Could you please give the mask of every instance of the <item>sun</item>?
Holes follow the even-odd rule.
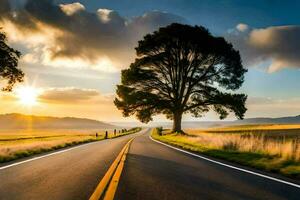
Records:
[[[33,106],[37,104],[37,99],[39,95],[39,90],[33,87],[28,87],[22,87],[16,90],[17,96],[21,104],[25,105],[26,106]]]

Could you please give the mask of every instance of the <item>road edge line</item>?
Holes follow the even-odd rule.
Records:
[[[14,163],[2,166],[1,168],[0,166],[0,170],[6,169],[11,167],[19,165],[36,160],[51,156],[62,153],[66,152],[79,148],[95,143],[96,142],[91,142],[89,143],[83,144],[75,146],[76,147],[71,147],[66,149],[60,150],[50,153],[46,153],[46,155],[39,156],[27,159],[23,161],[21,161]],[[99,141],[95,141],[98,142],[103,141],[101,140]],[[37,153],[36,155],[38,155]]]
[[[149,138],[153,141],[173,149],[193,156],[219,165],[223,166],[240,171],[254,175],[265,178],[271,180],[291,186],[293,186],[300,189],[300,185],[286,181],[273,177],[255,172],[227,164],[223,163],[222,162],[207,158],[203,156],[178,148],[168,144],[164,143],[153,138],[152,137],[150,132]]]
[[[35,154],[33,158],[28,158],[24,157],[25,160],[21,161],[15,160],[10,161],[15,163],[5,165],[5,163],[0,163],[1,164],[3,164],[3,166],[0,166],[0,170],[3,170],[12,167],[16,166],[29,162],[33,161],[47,157],[62,153],[66,152],[79,148],[89,145],[95,144],[97,142],[106,141],[104,140],[98,140],[100,141],[89,142],[84,144],[80,144],[72,147],[66,148],[68,149],[54,150],[54,152],[48,151],[50,152],[44,152],[47,154],[39,156],[39,154]],[[134,134],[139,133],[144,130],[142,129],[141,131],[132,134]],[[126,135],[123,136],[125,136],[132,135],[130,134]],[[122,135],[121,137],[123,137]]]
[[[89,200],[97,200],[99,199],[105,194],[104,198],[106,198],[106,196],[107,192],[114,192],[114,193],[110,193],[109,196],[112,196],[112,200],[114,196],[115,191],[115,190],[110,189],[112,180],[114,179],[117,171],[118,171],[119,167],[122,163],[124,164],[127,152],[128,152],[129,146],[132,141],[135,138],[132,138],[126,143],[116,158],[110,166],[103,177],[100,181],[93,193],[90,197]],[[122,172],[122,171],[123,170],[119,171]]]

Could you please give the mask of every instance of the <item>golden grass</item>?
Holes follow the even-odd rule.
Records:
[[[185,130],[186,134],[193,136],[187,139],[194,143],[198,143],[209,147],[209,148],[230,150],[246,152],[252,152],[278,156],[282,158],[296,161],[300,161],[300,125],[255,125],[253,126],[245,126],[227,127],[215,129],[199,130],[195,130],[189,129]],[[226,134],[221,134],[223,129]]]
[[[163,131],[161,137],[159,133],[154,134],[156,139],[190,150],[221,158],[251,166],[272,171],[276,171],[286,175],[291,175],[300,176],[300,125],[256,125],[250,126],[246,126],[242,126],[218,128],[204,129],[199,130],[193,129],[187,129],[183,131],[187,134],[186,135],[170,133],[170,131]]]
[[[187,140],[193,143],[197,143],[201,144],[210,148],[219,149],[239,151],[246,152],[253,152],[279,156],[285,159],[289,159],[297,161],[300,161],[300,145],[299,140],[294,140],[270,139],[266,136],[262,135],[263,136],[251,135],[246,137],[242,135],[238,134],[226,134],[202,133],[195,137],[186,138]]]
[[[244,135],[255,135],[260,136],[262,135],[270,137],[293,138],[300,138],[300,125],[279,125],[273,124],[275,125],[246,125],[232,126],[219,128],[201,129],[190,129],[184,130],[191,135],[197,135],[201,133],[219,133],[223,134],[227,133],[231,134],[236,133]]]
[[[9,156],[13,155],[17,152],[31,150],[44,149],[48,149],[59,145],[63,145],[67,143],[81,142],[84,141],[88,140],[95,139],[95,136],[84,135],[68,136],[62,135],[60,136],[55,136],[57,137],[49,136],[51,137],[47,136],[37,138],[29,139],[21,139],[5,141],[0,141],[0,156],[4,157],[5,156]]]
[[[34,154],[52,150],[83,143],[95,141],[104,139],[105,133],[104,129],[100,131],[94,130],[38,130],[30,131],[22,130],[14,132],[1,130],[0,135],[0,162],[4,162],[27,156]],[[112,138],[134,133],[140,130],[138,127],[137,129],[133,129],[123,133],[118,133],[115,135],[113,130],[108,130],[108,138]],[[98,133],[98,137],[96,137],[96,132]]]
[[[241,130],[245,131],[246,130],[270,130],[295,129],[300,129],[300,124],[254,124],[252,125],[244,125],[228,126],[219,128],[215,128],[205,129],[208,131],[226,131],[230,130],[232,131]]]

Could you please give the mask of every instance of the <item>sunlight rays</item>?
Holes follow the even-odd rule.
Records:
[[[16,90],[16,94],[19,101],[22,105],[26,106],[31,107],[35,105],[37,105],[38,101],[38,97],[40,93],[39,89],[29,86],[24,86],[22,87],[21,87]]]

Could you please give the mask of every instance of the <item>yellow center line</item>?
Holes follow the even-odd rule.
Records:
[[[124,165],[124,163],[126,159],[126,154],[124,154],[121,160],[119,165],[118,166],[114,175],[110,183],[103,199],[106,200],[113,200],[114,198],[115,193],[117,189],[117,188],[121,175]],[[130,146],[127,146],[127,150],[128,148]]]
[[[104,195],[103,199],[108,200],[112,200],[114,197],[118,184],[126,158],[126,154],[128,153],[130,143],[131,143],[134,138],[133,138],[128,141],[110,167],[100,182],[91,196],[89,200],[98,200]]]

